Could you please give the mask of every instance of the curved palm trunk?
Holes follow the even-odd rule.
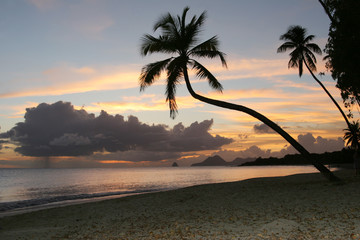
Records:
[[[190,83],[188,73],[185,68],[183,73],[187,88],[190,93],[194,98],[206,103],[220,107],[240,111],[246,113],[259,120],[271,128],[280,135],[286,140],[299,152],[315,166],[325,177],[331,181],[340,181],[340,179],[338,178],[322,164],[316,161],[305,148],[301,145],[285,131],[275,123],[263,115],[251,109],[241,105],[238,105],[218,100],[210,99],[200,95],[194,92]]]
[[[345,122],[347,123],[349,130],[351,126],[351,125],[348,119],[343,111],[336,101],[328,91],[322,83],[313,73],[310,69],[308,65],[304,59],[304,61],[305,65],[312,76],[323,89],[327,94],[336,106],[342,115],[345,120]]]

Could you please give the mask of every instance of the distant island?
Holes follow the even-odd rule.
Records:
[[[229,164],[224,159],[217,155],[214,156],[210,157],[209,157],[202,162],[193,164],[190,166],[226,166]]]
[[[310,165],[309,161],[299,154],[290,154],[280,158],[273,157],[265,158],[237,158],[230,162],[226,161],[218,155],[212,156],[208,158],[201,162],[192,164],[191,167],[202,166],[251,166],[286,165]],[[332,153],[326,152],[321,154],[317,154],[313,153],[310,155],[318,161],[323,164],[348,164],[353,162],[353,150],[348,149],[344,149],[340,151],[330,152]]]
[[[246,162],[253,161],[256,159],[254,158],[244,158],[246,159],[241,158],[237,158],[232,161],[233,162],[228,162],[226,161],[218,155],[214,155],[216,156],[209,157],[203,161],[199,163],[195,163],[190,166],[237,166],[242,164]]]
[[[175,161],[172,165],[172,167],[179,167],[179,166]]]

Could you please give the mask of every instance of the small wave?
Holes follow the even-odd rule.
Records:
[[[88,199],[94,199],[104,197],[116,196],[129,195],[142,194],[147,193],[168,190],[166,189],[148,189],[146,190],[123,191],[101,193],[85,194],[71,195],[51,197],[45,198],[25,200],[20,201],[6,202],[0,203],[0,213],[2,213],[18,209],[32,207],[44,205],[52,203],[59,203],[67,201],[75,200]]]

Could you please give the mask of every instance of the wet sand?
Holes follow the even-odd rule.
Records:
[[[344,184],[337,184],[329,182],[320,173],[310,174],[303,174],[284,177],[259,178],[236,182],[204,185],[185,188],[172,191],[147,194],[42,210],[19,215],[0,218],[0,240],[12,239],[360,239],[360,177],[355,177],[353,170],[342,170],[335,174],[344,180]]]

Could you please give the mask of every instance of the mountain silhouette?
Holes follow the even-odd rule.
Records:
[[[230,164],[224,160],[224,159],[217,155],[214,156],[210,157],[209,157],[202,162],[193,164],[190,166],[226,166]]]
[[[230,162],[225,161],[225,160],[218,155],[214,155],[216,156],[209,157],[203,161],[199,163],[195,163],[190,166],[238,166],[247,162],[251,162],[255,160],[257,158],[239,158],[239,157]]]

